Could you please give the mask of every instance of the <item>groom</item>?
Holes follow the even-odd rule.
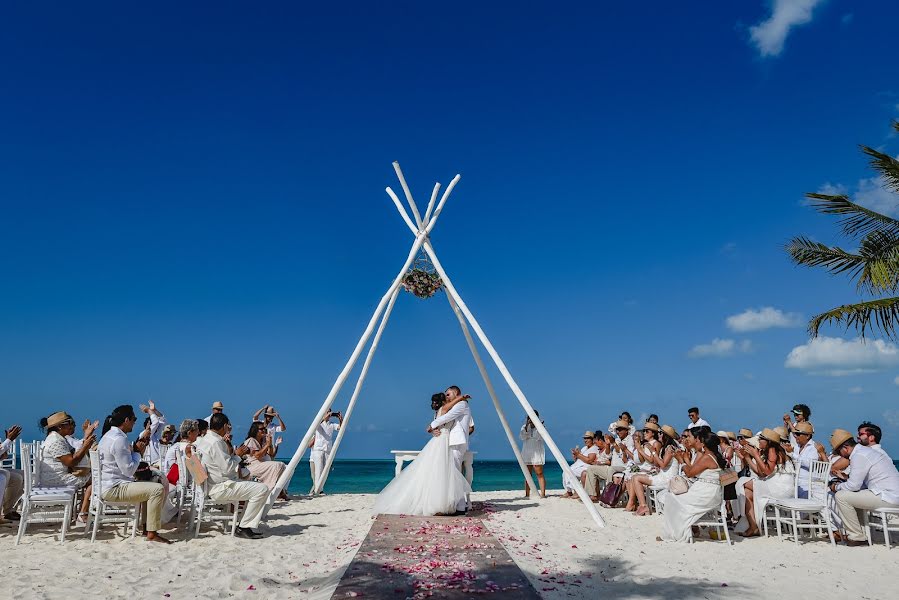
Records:
[[[468,448],[469,431],[472,419],[469,403],[467,399],[459,402],[445,414],[432,421],[430,425],[429,431],[437,430],[442,425],[451,421],[456,421],[449,433],[449,445],[456,469],[461,471],[463,460]],[[450,386],[445,392],[447,402],[454,400],[462,394],[459,386]],[[457,504],[456,508],[457,512],[466,512],[467,502],[464,497]]]

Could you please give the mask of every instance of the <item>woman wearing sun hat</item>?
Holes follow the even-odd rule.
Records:
[[[677,445],[677,433],[670,425],[664,425],[658,429],[657,435],[659,444],[658,450],[652,455],[652,460],[657,472],[656,474],[641,473],[633,477],[628,483],[628,489],[629,497],[633,496],[638,504],[636,516],[644,516],[649,514],[648,504],[645,497],[647,487],[659,490],[667,489],[669,480],[679,473],[680,465],[676,457]],[[646,427],[654,424],[647,422]]]
[[[755,537],[760,535],[759,525],[762,521],[768,501],[772,499],[793,497],[795,471],[793,461],[786,453],[781,444],[781,435],[772,428],[764,428],[759,436],[759,449],[746,445],[738,451],[741,459],[759,478],[745,483],[743,490],[745,496],[744,517],[738,525],[735,531],[746,537]]]

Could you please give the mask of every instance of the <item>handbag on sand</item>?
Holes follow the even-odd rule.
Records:
[[[732,469],[726,469],[721,472],[719,477],[721,486],[726,486],[731,484],[735,484],[739,478],[737,473]]]
[[[599,502],[609,507],[615,507],[618,503],[624,487],[621,484],[610,482],[604,488],[599,497]]]
[[[678,495],[686,493],[689,489],[690,484],[686,477],[679,475],[674,477],[669,481],[668,488],[669,492],[673,494]]]

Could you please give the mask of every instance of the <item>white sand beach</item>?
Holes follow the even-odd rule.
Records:
[[[544,598],[765,598],[797,592],[803,597],[822,598],[848,597],[878,599],[892,596],[899,567],[899,547],[888,552],[884,545],[851,548],[818,542],[801,545],[770,539],[736,540],[734,547],[706,539],[691,545],[656,543],[661,517],[635,517],[620,510],[600,510],[608,525],[600,531],[594,527],[580,501],[561,499],[558,491],[545,501],[523,499],[519,491],[473,493],[473,500],[488,503],[487,524]],[[121,529],[106,528],[101,541],[91,544],[77,527],[63,546],[52,540],[53,530],[40,526],[31,527],[19,547],[14,547],[15,528],[0,526],[1,580],[15,584],[3,586],[2,598],[71,598],[91,594],[105,598],[329,598],[371,525],[369,510],[375,495],[329,495],[314,499],[300,499],[276,505],[262,529],[269,538],[257,541],[234,539],[215,529],[205,529],[199,538],[182,543],[176,531],[166,533],[178,542],[168,546],[121,538]]]

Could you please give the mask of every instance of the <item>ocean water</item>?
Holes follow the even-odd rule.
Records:
[[[394,460],[342,460],[338,459],[333,462],[332,471],[323,490],[327,493],[378,493],[394,478],[395,464]],[[516,460],[474,460],[473,491],[516,490],[523,490],[523,478]],[[308,460],[303,460],[298,466],[288,487],[288,492],[292,494],[306,494],[312,486]],[[562,485],[562,470],[554,461],[545,465],[544,470],[548,489],[560,489]],[[894,460],[894,464],[899,468],[899,460]]]
[[[378,493],[394,478],[395,460],[346,460],[336,459],[324,489],[325,493]],[[524,490],[522,474],[516,460],[474,460],[473,491],[516,490]],[[308,459],[300,462],[295,471],[288,487],[288,492],[292,494],[307,494],[312,485]],[[562,472],[559,466],[555,463],[544,466],[548,489],[559,489],[562,485]]]

